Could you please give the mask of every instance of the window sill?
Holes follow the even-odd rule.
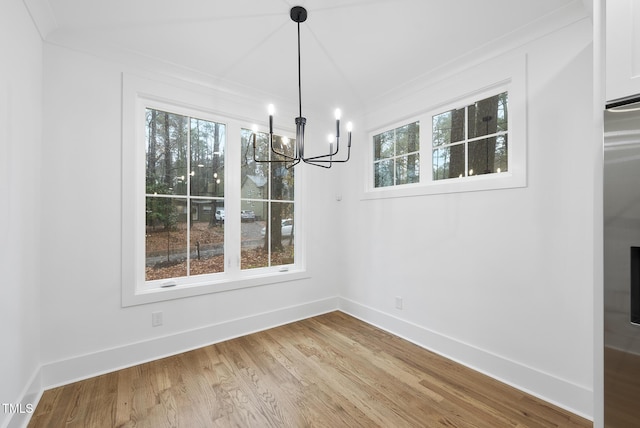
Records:
[[[504,172],[499,174],[483,175],[478,176],[435,181],[424,184],[420,183],[371,189],[365,191],[360,199],[365,200],[369,200],[406,197],[481,191],[527,187],[526,177],[524,172],[514,171],[516,172]]]
[[[286,282],[307,279],[311,276],[303,269],[296,269],[291,265],[287,271],[260,270],[259,272],[244,272],[236,278],[227,277],[221,280],[211,280],[195,281],[188,284],[183,284],[168,288],[163,288],[159,286],[142,290],[138,290],[130,294],[124,293],[122,297],[122,307],[127,307],[210,294]]]

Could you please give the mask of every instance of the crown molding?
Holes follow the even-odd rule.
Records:
[[[48,0],[22,0],[43,41],[47,39],[48,35],[57,29],[58,25],[54,15],[50,4]]]

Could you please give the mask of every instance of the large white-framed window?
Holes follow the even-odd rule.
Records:
[[[511,58],[484,65],[475,70],[455,75],[443,82],[438,88],[416,93],[407,99],[406,105],[423,105],[427,99],[433,106],[413,113],[405,107],[404,114],[405,118],[369,131],[369,148],[365,166],[366,176],[363,199],[412,196],[521,187],[526,187],[526,119],[526,57]],[[382,109],[371,117],[378,120],[396,112]]]
[[[247,159],[253,156],[244,142],[252,125],[240,102],[229,100],[229,111],[219,112],[219,108],[226,105],[224,95],[219,96],[213,109],[211,93],[195,91],[179,82],[165,83],[133,75],[123,74],[122,204],[122,305],[129,306],[299,279],[307,277],[302,244],[303,231],[298,226],[293,234],[293,223],[297,226],[299,186],[293,186],[293,170],[289,177],[278,177],[277,164],[262,164],[268,167],[247,166]],[[284,239],[277,239],[272,222],[278,222],[279,238],[287,232],[284,223],[291,227],[291,233]],[[261,183],[267,193],[258,195],[250,192],[260,188]],[[266,257],[257,253],[266,249]],[[287,131],[277,133],[286,138]],[[250,175],[254,185],[246,182]]]

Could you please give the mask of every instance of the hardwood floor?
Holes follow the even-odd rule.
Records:
[[[334,312],[196,350],[45,391],[32,417],[29,427],[308,427],[527,427],[592,427],[591,422],[434,354],[408,342],[340,312]]]
[[[640,418],[640,410],[637,399],[640,395],[640,356],[611,348],[604,348],[604,378],[605,428],[624,428],[638,426]]]

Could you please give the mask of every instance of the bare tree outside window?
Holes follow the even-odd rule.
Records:
[[[373,136],[374,162],[374,188],[416,183],[420,182],[420,159],[419,122],[415,122]]]
[[[451,110],[432,116],[432,157],[433,179],[438,180],[504,172],[508,171],[508,93],[504,92],[476,102],[463,108]]]

